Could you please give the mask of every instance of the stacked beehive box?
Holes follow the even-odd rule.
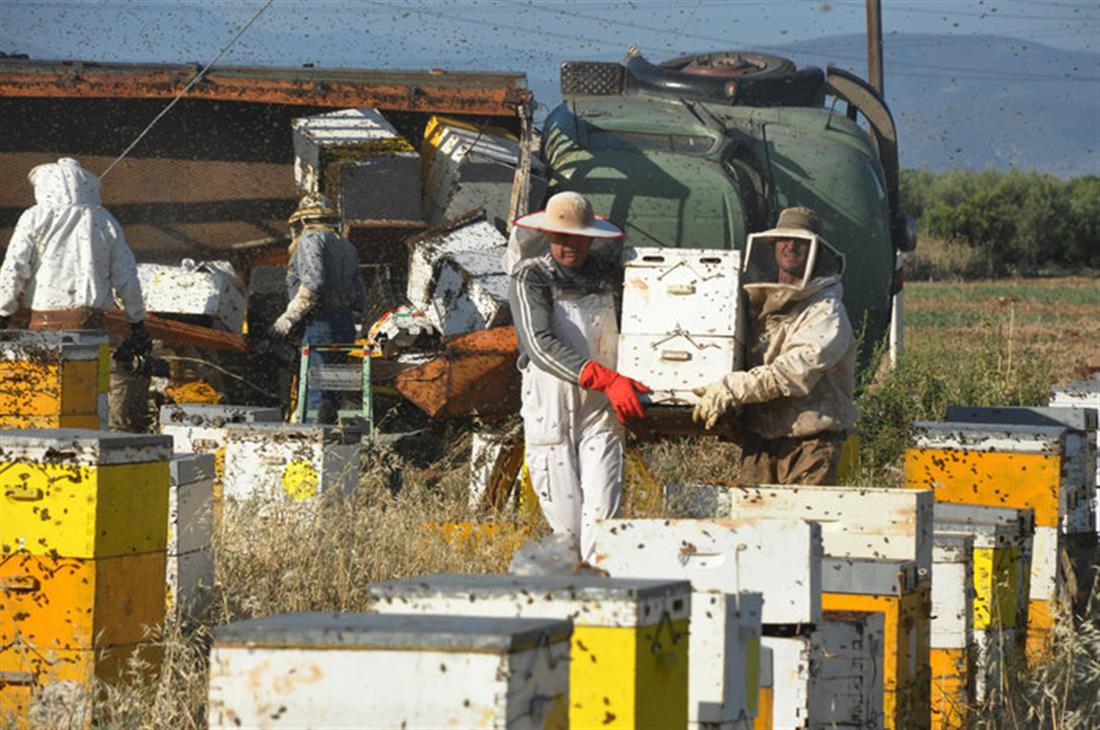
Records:
[[[105,333],[93,331],[34,331],[10,330],[0,332],[0,429],[71,428],[99,429],[107,427],[110,360],[108,339]]]
[[[972,656],[971,675],[976,698],[982,702],[987,701],[999,685],[1005,664],[1013,662],[1026,644],[1028,618],[1032,541],[1034,523],[1032,510],[937,502],[935,509],[935,529],[937,537],[966,536],[971,539],[972,613],[970,624],[972,633]]]
[[[815,524],[801,521],[771,520],[733,524],[713,520],[613,519],[597,523],[595,565],[608,571],[611,577],[690,580],[693,588],[691,626],[688,721],[691,726],[713,723],[729,726],[747,722],[758,708],[759,653],[751,651],[752,642],[705,639],[731,629],[727,620],[729,604],[747,600],[741,595],[747,591],[763,593],[761,643],[772,650],[774,682],[772,688],[773,728],[806,728],[812,720],[812,662],[821,655],[820,641],[813,628],[821,619],[821,529]],[[715,666],[724,667],[721,686],[717,686],[713,674]],[[710,599],[716,595],[726,596],[715,612]],[[748,656],[727,654],[743,646],[749,648]],[[776,566],[782,566],[783,580],[775,580]]]
[[[1061,614],[1061,601],[1066,600],[1064,574],[1058,567],[1072,535],[1092,535],[1091,498],[1083,472],[1084,460],[1072,457],[1074,440],[1069,429],[1052,426],[950,422],[916,422],[913,444],[905,453],[905,478],[907,487],[934,490],[937,501],[1005,507],[1033,509],[1035,522],[1029,583],[1030,599],[1027,613],[1028,657],[1037,658],[1046,652],[1055,618]]]
[[[322,492],[334,490],[350,493],[358,484],[360,448],[362,432],[358,426],[338,426],[315,424],[242,423],[229,425],[226,429],[226,443],[224,497],[240,500],[256,497],[267,500],[298,502],[310,500]]]
[[[743,369],[744,319],[740,285],[740,253],[736,251],[658,248],[633,248],[625,253],[622,323],[618,355],[618,370],[647,384],[654,392],[647,397],[652,404],[673,406],[694,404],[698,399],[691,391],[732,371]]]
[[[0,521],[0,581],[5,585],[0,620],[0,716],[10,712],[25,717],[35,696],[65,685],[70,702],[88,691],[93,678],[113,679],[133,651],[143,648],[147,633],[162,624],[165,607],[166,534],[168,521],[170,439],[166,437],[61,429],[0,432],[0,485],[3,491],[3,517]]]
[[[411,240],[406,297],[413,306],[422,311],[445,337],[510,324],[511,318],[508,303],[508,277],[503,270],[506,241],[495,227],[483,219],[475,217],[445,229],[435,230]]]
[[[461,616],[572,619],[574,629],[571,646],[569,719],[571,727],[656,728],[684,727],[688,712],[688,642],[692,595],[690,584],[685,581],[617,579],[589,576],[447,575],[424,576],[376,584],[369,589],[374,609],[382,613],[422,613]]]
[[[882,660],[885,636],[885,620],[882,612],[838,611],[826,611],[818,627],[823,657],[816,665],[811,704],[817,711],[813,726],[827,728],[879,728],[883,722],[883,683]]]
[[[292,129],[295,158],[295,180],[301,192],[323,192],[334,202],[344,221],[422,221],[419,154],[376,109],[347,109],[293,120]]]
[[[214,581],[214,559],[212,546],[215,458],[213,454],[175,454],[170,463],[170,480],[166,576],[168,609],[185,618],[193,619],[202,615],[208,605]]]
[[[150,313],[191,316],[208,325],[235,333],[242,333],[247,305],[246,297],[232,265],[225,261],[175,266],[143,263],[138,265],[138,273],[146,309]]]
[[[280,615],[229,624],[216,629],[210,664],[208,723],[211,728],[263,727],[268,728],[336,727],[438,728],[447,727],[539,728],[568,729],[570,626],[569,620],[465,617],[427,615],[307,614]]]
[[[973,602],[973,538],[966,534],[945,534],[934,535],[932,583],[932,616],[930,645],[931,723],[934,730],[952,730],[965,727],[968,709],[973,703]]]
[[[519,143],[515,136],[503,128],[480,126],[454,118],[431,116],[425,129],[422,162],[425,217],[429,225],[436,226],[479,208],[484,210],[488,221],[500,231],[505,231],[510,223],[510,208],[514,177],[519,164]],[[546,193],[546,179],[542,162],[532,154],[528,196],[531,205],[539,205]],[[521,216],[529,210],[521,210],[516,213]]]
[[[1100,380],[1071,382],[1053,389],[1049,405],[1053,407],[1075,409],[1083,412],[1083,417],[1092,422],[1094,434],[1095,482],[1096,488],[1093,507],[1095,531],[1100,535]]]
[[[742,523],[752,520],[797,516],[820,525],[825,560],[822,569],[822,606],[826,613],[857,611],[882,613],[885,630],[882,661],[883,710],[885,727],[925,727],[930,720],[928,662],[930,627],[933,503],[931,493],[890,489],[794,486],[729,487],[718,485],[667,485],[665,495],[667,508],[674,514],[693,517],[732,518]]]

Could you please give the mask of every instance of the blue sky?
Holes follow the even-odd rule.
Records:
[[[866,30],[863,0],[775,0],[748,2],[733,0],[638,0],[551,2],[491,0],[311,0],[277,0],[221,60],[220,65],[249,65],[383,68],[389,67],[514,70],[525,71],[538,97],[551,103],[556,93],[558,66],[564,60],[619,60],[632,42],[654,61],[691,51],[729,49],[779,50],[789,43]],[[0,51],[28,53],[34,58],[206,64],[266,0],[0,0]],[[898,33],[941,33],[960,36],[1001,35],[1092,54],[1100,60],[1100,4],[1094,0],[883,0],[885,43]],[[863,54],[819,44],[813,55],[797,57],[798,62],[820,65],[831,62],[865,72]],[[978,51],[965,71],[1011,74],[1014,69],[990,68]],[[1099,75],[1095,62],[1074,72],[1090,79]],[[929,63],[935,64],[936,48],[929,44]],[[896,42],[919,46],[922,40],[909,38]],[[887,67],[888,75],[906,70]]]

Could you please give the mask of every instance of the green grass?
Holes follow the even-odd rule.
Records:
[[[907,286],[905,290],[906,303],[925,305],[963,302],[973,304],[987,303],[997,305],[1000,298],[1016,297],[1020,303],[1053,304],[1100,305],[1100,281],[1063,286],[1044,286],[1041,279],[1027,282],[1015,283],[964,284],[935,282]]]

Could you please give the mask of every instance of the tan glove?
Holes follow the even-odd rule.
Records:
[[[285,311],[275,322],[272,326],[272,332],[280,337],[287,337],[290,332],[320,300],[319,295],[301,286],[293,300],[288,305]]]
[[[725,379],[720,379],[704,387],[693,388],[693,393],[701,398],[695,406],[692,415],[693,423],[704,423],[705,429],[710,430],[715,425],[719,418],[731,408],[737,405],[737,400],[726,384]]]

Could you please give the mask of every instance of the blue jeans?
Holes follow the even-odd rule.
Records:
[[[355,326],[352,311],[322,312],[311,317],[305,324],[301,340],[302,345],[318,345],[351,344],[355,339]],[[310,421],[309,413],[317,410],[324,401],[329,401],[338,409],[340,401],[340,391],[321,391],[310,389],[307,397],[305,421]],[[318,352],[321,363],[342,363],[346,358],[339,353]]]

